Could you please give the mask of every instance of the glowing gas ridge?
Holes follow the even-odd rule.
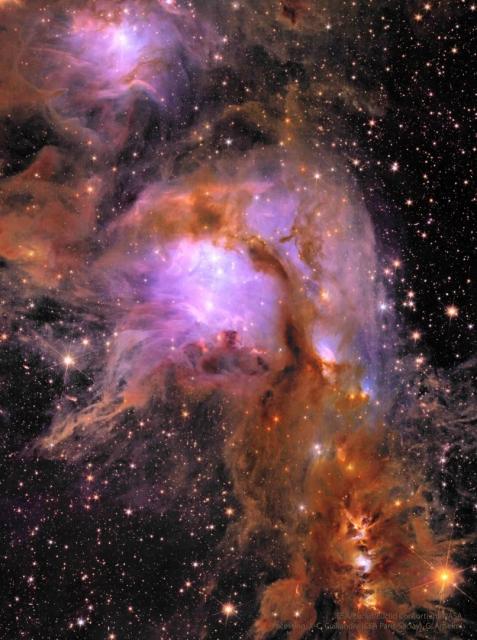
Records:
[[[98,65],[101,60],[100,73],[106,82],[115,88],[125,91],[134,83],[142,83],[153,92],[159,90],[161,77],[165,80],[164,66],[170,56],[171,49],[177,45],[173,28],[165,21],[155,21],[151,24],[131,17],[127,11],[118,17],[102,18],[86,14],[79,14],[75,16],[70,37],[72,49],[81,61],[91,66],[91,73],[97,75]]]

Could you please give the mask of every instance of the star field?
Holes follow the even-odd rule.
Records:
[[[0,639],[183,640],[276,640],[416,638],[472,638],[476,636],[475,305],[475,4],[470,1],[218,1],[0,0],[0,267],[0,525],[2,577]]]

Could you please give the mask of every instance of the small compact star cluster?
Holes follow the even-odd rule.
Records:
[[[463,0],[0,0],[0,399],[1,593],[0,640],[383,640],[389,638],[463,639],[477,638],[477,550],[475,544],[477,513],[475,358],[475,77],[474,27],[477,4]]]

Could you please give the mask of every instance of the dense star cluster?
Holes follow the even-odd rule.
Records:
[[[477,636],[475,325],[475,66],[474,29],[477,5],[470,0],[55,0],[0,0],[0,401],[1,591],[0,640],[154,640],[471,639]]]

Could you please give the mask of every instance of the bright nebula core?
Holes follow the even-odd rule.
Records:
[[[124,640],[271,640],[433,638],[475,638],[475,573],[476,454],[471,262],[472,154],[476,149],[471,130],[471,2],[202,0],[4,0],[0,2],[0,284],[1,290],[0,387],[3,584],[0,638]]]

